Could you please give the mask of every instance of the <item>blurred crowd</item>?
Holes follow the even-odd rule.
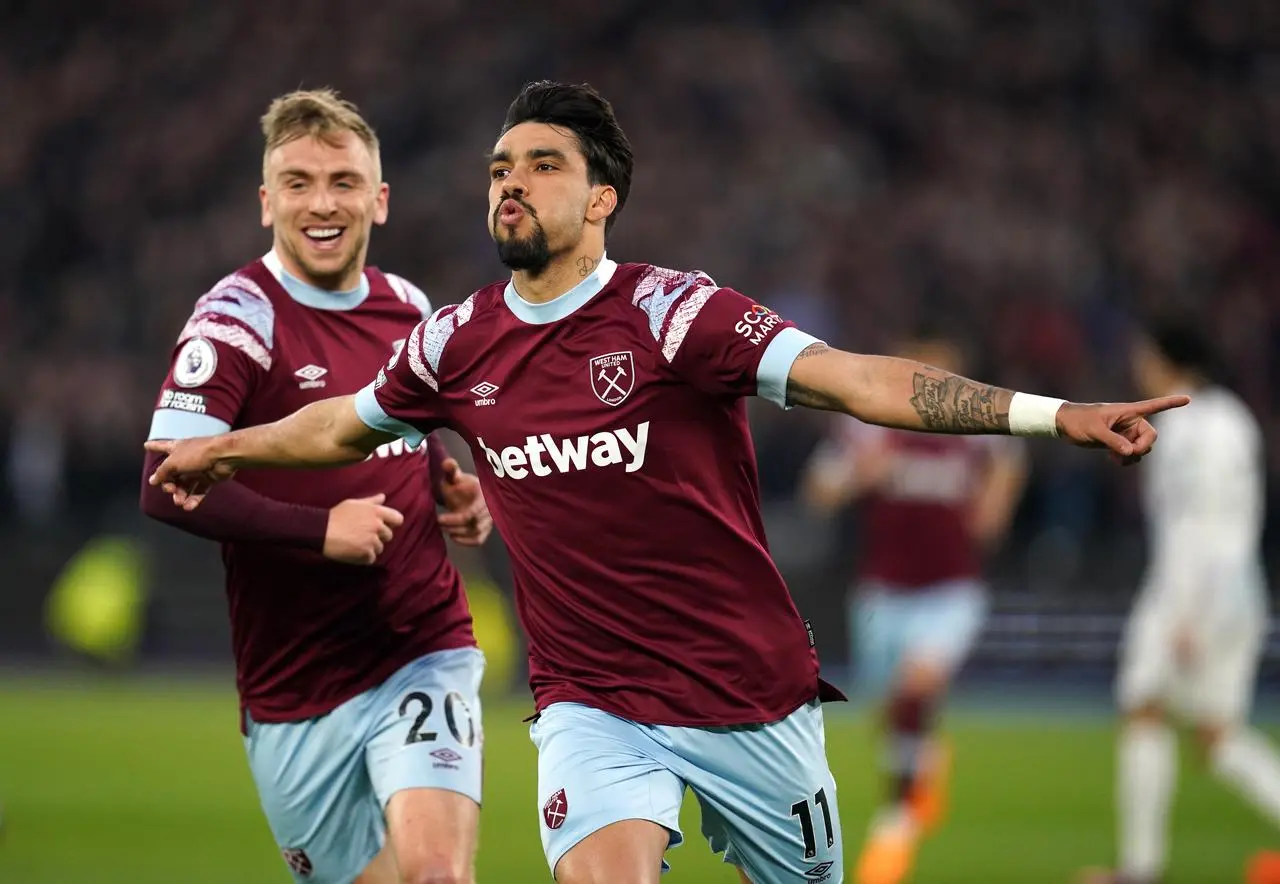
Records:
[[[611,99],[637,150],[634,192],[610,242],[612,257],[700,270],[749,293],[841,347],[884,350],[923,317],[952,329],[971,349],[971,373],[1003,385],[1086,400],[1130,395],[1126,349],[1135,321],[1167,311],[1192,316],[1214,335],[1229,380],[1261,414],[1280,468],[1280,339],[1280,5],[1264,0],[1036,2],[1032,0],[705,0],[557,0],[541,5],[456,0],[292,3],[124,0],[63,15],[62,3],[6,3],[0,46],[0,422],[5,513],[30,524],[100,519],[107,503],[134,496],[143,439],[166,358],[194,300],[222,275],[268,249],[257,206],[261,144],[256,120],[274,95],[299,86],[333,85],[357,103],[378,129],[392,195],[390,224],[374,235],[373,261],[417,281],[437,304],[457,300],[502,274],[484,227],[485,160],[509,100],[529,78],[588,80]],[[1039,444],[1036,481],[1018,524],[1024,546],[1053,531],[1081,542],[1136,530],[1131,479],[1093,454]],[[756,408],[764,489],[782,502],[825,419]]]

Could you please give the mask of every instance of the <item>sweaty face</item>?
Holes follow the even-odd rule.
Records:
[[[344,132],[329,141],[306,136],[289,141],[275,149],[268,158],[265,183],[261,189],[262,225],[273,227],[275,247],[287,270],[304,281],[329,290],[345,290],[358,286],[372,226],[386,221],[388,200],[388,185],[379,181],[376,166],[367,146],[352,132]]]
[[[571,253],[582,240],[586,212],[592,196],[586,161],[572,132],[544,123],[523,123],[512,128],[495,145],[490,161],[489,228],[498,249],[500,259],[509,269],[527,271],[537,277],[557,255]]]

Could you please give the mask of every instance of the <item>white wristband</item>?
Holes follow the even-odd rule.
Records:
[[[1009,408],[1009,421],[1010,433],[1015,436],[1046,437],[1056,438],[1059,434],[1057,427],[1057,413],[1066,400],[1015,392],[1012,397]]]

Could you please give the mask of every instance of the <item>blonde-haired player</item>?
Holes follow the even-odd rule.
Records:
[[[481,543],[490,525],[476,478],[462,473],[440,447],[397,444],[382,445],[362,462],[314,476],[280,471],[242,476],[222,487],[199,512],[180,510],[144,482],[142,506],[149,516],[222,544],[246,750],[263,809],[280,850],[296,879],[311,884],[451,884],[471,881],[479,809],[482,744],[478,692],[484,661],[475,644],[461,579],[447,558],[441,527],[462,543]],[[365,264],[371,230],[387,219],[389,188],[382,178],[377,136],[355,107],[328,89],[293,92],[274,100],[261,120],[264,144],[261,223],[273,231],[271,251],[233,272],[199,298],[180,336],[155,410],[150,439],[188,439],[271,422],[323,396],[354,392],[398,351],[431,309],[423,292],[406,280]],[[152,456],[145,467],[148,476],[160,460]],[[450,510],[436,519],[436,501]]]

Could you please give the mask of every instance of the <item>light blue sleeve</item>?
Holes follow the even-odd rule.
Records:
[[[155,410],[147,440],[177,440],[221,434],[230,430],[230,425],[221,419],[208,415],[167,408]]]
[[[812,344],[822,344],[822,341],[794,327],[788,327],[777,333],[767,347],[757,367],[757,396],[772,402],[785,409],[789,408],[786,402],[787,383],[792,364],[800,353]]]
[[[421,445],[425,435],[411,425],[387,415],[377,400],[375,393],[375,384],[371,383],[355,394],[354,401],[357,414],[362,421],[372,429],[395,435],[405,440],[411,448],[415,449]]]

